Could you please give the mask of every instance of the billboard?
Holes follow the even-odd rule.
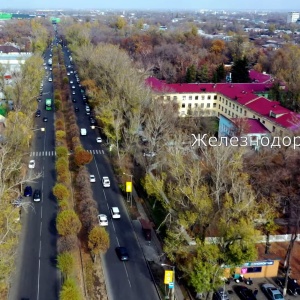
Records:
[[[164,284],[168,284],[173,282],[173,271],[171,270],[165,270],[164,280]]]
[[[132,191],[132,182],[126,182],[126,191],[127,193],[131,193]]]

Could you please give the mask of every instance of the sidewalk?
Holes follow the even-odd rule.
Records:
[[[146,260],[149,262],[153,262],[159,265],[164,262],[165,257],[159,240],[157,237],[156,233],[152,228],[151,233],[151,242],[146,241],[142,231],[142,227],[140,221],[142,219],[149,221],[149,219],[142,205],[138,200],[139,198],[133,185],[132,194],[133,198],[140,216],[135,220],[131,220],[138,239]],[[185,299],[179,286],[175,281],[175,296],[176,300],[183,300]]]

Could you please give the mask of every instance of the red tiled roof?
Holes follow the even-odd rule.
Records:
[[[253,81],[261,83],[269,83],[273,81],[272,76],[268,74],[264,74],[256,71],[252,69],[249,72],[250,79]]]
[[[168,84],[164,81],[159,80],[153,77],[150,77],[146,80],[146,84],[152,88],[155,92],[162,93],[167,93],[165,92],[182,94],[187,93],[219,93],[243,105],[257,113],[286,128],[293,129],[300,126],[300,113],[299,115],[283,107],[276,101],[272,101],[264,97],[256,95],[255,92],[267,92],[272,85],[272,83],[222,83],[215,84],[211,83],[194,83],[190,84],[186,83]],[[282,115],[275,118],[270,116],[271,111],[278,115]],[[252,75],[258,76],[260,73],[251,70]],[[264,73],[260,78],[266,78]]]
[[[246,133],[270,133],[270,132],[259,120],[255,119],[246,118],[245,120],[246,120],[248,126],[247,130],[248,132]],[[234,123],[234,121],[236,119],[232,119]]]

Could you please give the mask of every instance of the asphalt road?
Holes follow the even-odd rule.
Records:
[[[33,204],[26,211],[22,208],[21,220],[23,227],[21,241],[18,251],[18,260],[15,278],[12,283],[10,291],[9,299],[14,300],[25,298],[37,300],[49,300],[58,299],[59,289],[60,285],[59,274],[56,267],[56,247],[57,235],[55,227],[55,222],[57,211],[57,205],[52,193],[52,189],[55,183],[55,164],[54,111],[45,111],[45,99],[49,98],[53,99],[53,87],[52,82],[48,82],[49,74],[49,66],[48,69],[48,76],[44,78],[44,84],[42,100],[38,105],[41,112],[41,117],[36,117],[35,124],[36,129],[45,128],[46,131],[36,130],[29,159],[35,159],[35,168],[28,171],[35,174],[41,173],[41,177],[32,182],[26,183],[32,186],[32,189],[40,189],[42,198],[40,202],[33,203],[32,196],[24,200]],[[49,49],[46,54],[46,63],[49,57]],[[46,115],[49,122],[42,122]]]
[[[124,200],[120,193],[119,187],[115,181],[113,172],[107,158],[109,154],[106,149],[102,144],[96,143],[96,137],[99,136],[99,128],[91,129],[89,115],[86,115],[85,106],[80,89],[76,80],[74,73],[70,73],[69,79],[73,81],[75,86],[75,94],[71,97],[76,99],[76,103],[73,104],[79,108],[77,114],[78,124],[79,128],[87,128],[87,136],[81,136],[81,141],[85,149],[91,152],[94,156],[93,160],[88,166],[90,174],[94,174],[96,178],[96,182],[92,184],[94,198],[97,202],[99,207],[99,212],[107,215],[109,220],[109,225],[107,228],[110,238],[110,248],[104,256],[104,268],[109,298],[111,300],[117,300],[122,299],[135,300],[139,299],[148,300],[152,300],[159,299],[143,256],[142,251],[139,245],[125,206]],[[124,246],[128,249],[130,260],[127,262],[120,262],[115,252],[116,246]],[[110,208],[115,205],[120,209],[121,220],[111,219]],[[101,181],[103,176],[109,176],[111,183],[111,187],[104,188]],[[65,49],[65,57],[66,65],[70,65],[69,56]]]

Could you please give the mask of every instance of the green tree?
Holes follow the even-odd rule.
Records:
[[[188,83],[192,83],[196,81],[197,70],[196,69],[195,65],[191,65],[191,66],[187,68],[186,77],[186,82]]]
[[[109,236],[105,229],[104,228],[99,226],[95,226],[90,232],[88,238],[88,246],[92,254],[94,261],[96,260],[96,255],[106,252],[109,247],[110,242],[109,240]]]
[[[197,70],[197,73],[196,80],[201,83],[206,83],[210,81],[208,69],[207,65],[202,65],[200,69]]]
[[[60,300],[82,300],[83,298],[77,285],[74,279],[70,278],[68,278],[63,284],[60,294]]]
[[[74,270],[75,265],[74,264],[74,258],[72,253],[70,252],[63,252],[57,256],[57,266],[62,273],[65,279],[66,279],[71,275]]]
[[[59,234],[63,236],[70,235],[77,235],[79,232],[81,228],[81,223],[77,215],[74,210],[65,210],[60,212],[59,212],[56,219],[56,227]]]
[[[251,80],[249,74],[249,70],[248,59],[244,56],[243,58],[235,60],[231,70],[232,76],[232,82],[235,83],[246,83],[251,82]]]

